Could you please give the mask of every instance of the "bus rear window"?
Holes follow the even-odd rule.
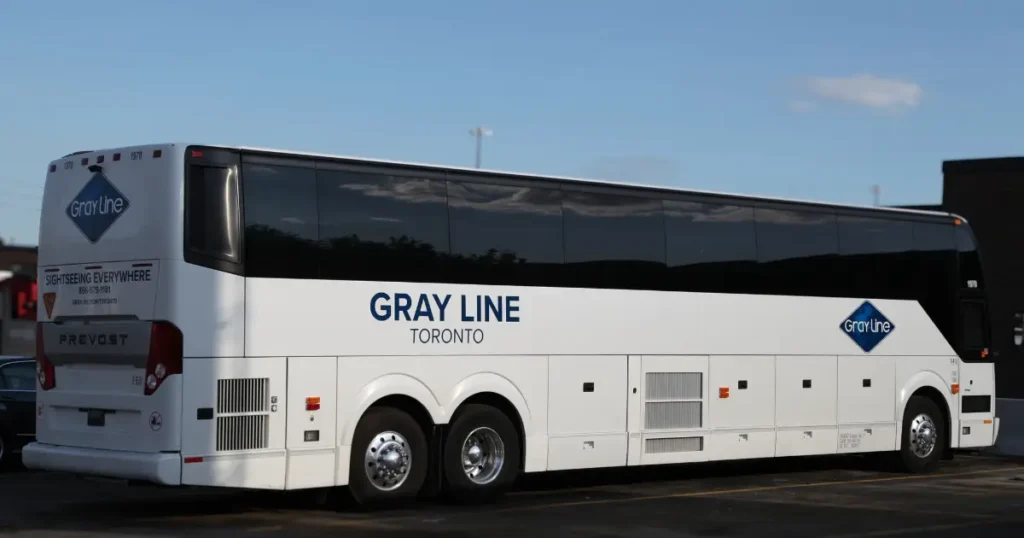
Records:
[[[206,166],[194,164],[188,167],[185,192],[186,199],[185,226],[186,253],[236,263],[240,262],[239,212],[238,185],[236,169],[232,167],[216,166]]]

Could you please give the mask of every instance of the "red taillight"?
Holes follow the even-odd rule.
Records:
[[[37,376],[41,390],[50,390],[56,387],[55,373],[55,369],[53,365],[46,356],[44,347],[43,330],[43,324],[37,322],[36,327],[36,350]]]
[[[183,373],[183,337],[181,331],[173,324],[166,322],[154,322],[152,326],[149,353],[146,369],[144,395],[152,395],[170,375]]]

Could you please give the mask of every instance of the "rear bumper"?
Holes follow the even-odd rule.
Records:
[[[32,442],[25,446],[22,453],[23,464],[30,469],[35,469],[143,481],[163,485],[181,485],[181,458],[180,454],[154,453],[142,453],[85,448],[69,447]]]

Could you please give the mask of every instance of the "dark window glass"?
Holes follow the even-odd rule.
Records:
[[[755,213],[758,259],[761,265],[759,275],[761,284],[766,293],[815,296],[837,294],[844,288],[841,275],[836,272],[838,268],[838,233],[836,216],[830,213],[771,208],[756,208]]]
[[[959,271],[959,287],[964,288],[980,289],[984,288],[984,280],[980,255],[971,230],[965,223],[955,227],[955,238],[958,255]]]
[[[986,336],[987,326],[984,303],[977,301],[965,301],[961,304],[962,330],[962,348],[966,351],[978,351],[986,348],[988,344],[988,339]]]
[[[252,277],[291,278],[318,278],[318,223],[316,181],[314,170],[309,168],[245,164],[242,172],[245,225],[245,259],[246,275]]]
[[[955,342],[956,281],[957,257],[953,223],[935,223],[913,222],[913,229],[916,261],[909,268],[913,273],[914,284],[912,288],[914,295],[940,331],[952,346]]]
[[[21,363],[10,364],[0,369],[0,389],[26,391],[34,391],[36,383],[36,375],[34,363],[27,362]]]
[[[667,285],[670,289],[684,291],[739,293],[756,291],[756,240],[752,208],[723,204],[712,204],[678,201],[666,201],[664,205],[666,220],[667,262],[669,270]]]
[[[239,262],[239,207],[237,179],[234,168],[190,165],[186,190],[187,195],[186,208],[186,234],[187,248],[192,252],[233,262]]]
[[[325,248],[322,264],[322,278],[335,279],[436,282],[445,281],[444,267],[449,251],[449,242],[445,183],[441,180],[350,172],[321,170],[317,172],[320,209],[320,236]]]
[[[564,197],[565,262],[569,267],[567,285],[583,287],[637,289],[658,288],[663,284],[665,271],[665,239],[662,201],[645,198],[581,192],[565,192]]]
[[[458,282],[491,284],[556,286],[562,284],[560,277],[563,260],[561,192],[557,190],[454,182],[448,182],[448,192],[453,280]]]
[[[912,222],[870,217],[839,216],[839,241],[843,272],[848,286],[843,295],[862,298],[913,298],[913,272],[908,270],[913,261],[914,240]]]

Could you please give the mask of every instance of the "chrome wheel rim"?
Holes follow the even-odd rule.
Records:
[[[364,456],[364,468],[367,476],[375,488],[382,491],[392,491],[402,486],[409,475],[409,471],[412,461],[412,454],[407,440],[399,433],[391,431],[376,434],[367,447]]]
[[[938,432],[935,424],[931,417],[923,413],[916,416],[912,421],[910,425],[910,437],[911,449],[914,454],[921,458],[927,458],[934,450],[936,445]]]
[[[500,436],[492,429],[485,427],[481,427],[472,431],[465,439],[462,449],[462,456],[464,472],[469,480],[478,485],[488,484],[497,478],[503,468],[505,453],[504,443]]]

